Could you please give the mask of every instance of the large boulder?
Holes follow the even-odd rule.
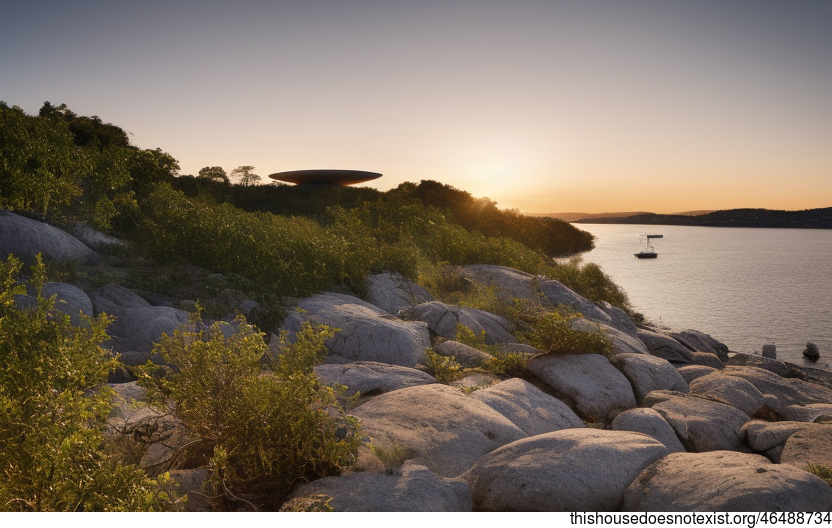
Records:
[[[511,324],[500,316],[481,310],[470,308],[462,308],[450,305],[437,301],[432,301],[415,306],[403,312],[406,318],[425,322],[432,333],[449,340],[457,339],[457,325],[462,325],[470,329],[477,336],[484,335],[485,344],[513,343],[517,341],[510,333],[512,329]]]
[[[494,358],[490,354],[483,352],[465,344],[455,341],[444,341],[434,347],[434,351],[439,354],[446,357],[452,357],[464,368],[477,368]]]
[[[113,350],[122,354],[122,360],[125,364],[133,366],[145,364],[150,359],[158,363],[162,362],[161,358],[155,357],[151,358],[151,353],[156,343],[160,342],[163,334],[172,335],[176,328],[189,322],[190,316],[187,312],[173,308],[148,306],[147,307],[123,308],[118,312],[115,320],[108,328],[108,332],[111,338],[106,344],[110,345]]]
[[[688,329],[680,332],[671,332],[670,336],[682,344],[690,350],[694,352],[706,352],[715,354],[723,362],[727,360],[729,350],[727,346],[713,338],[709,335],[697,330]]]
[[[400,311],[415,305],[434,300],[432,295],[425,288],[405,279],[400,275],[387,272],[380,274],[368,276],[366,280],[366,300],[371,304],[393,315],[397,315]]]
[[[615,328],[598,322],[590,321],[584,318],[574,318],[571,323],[571,328],[578,331],[596,333],[602,334],[607,337],[614,349],[616,354],[649,354],[649,351],[641,340]]]
[[[622,309],[612,305],[606,301],[602,301],[598,305],[611,319],[610,325],[620,331],[634,338],[637,338],[637,331],[638,329],[628,314]]]
[[[748,415],[728,405],[690,395],[677,394],[652,406],[672,427],[687,450],[698,452],[721,450],[739,450],[743,448],[742,427],[749,419]]]
[[[439,477],[423,466],[407,461],[402,467],[400,473],[350,473],[345,475],[325,478],[303,485],[293,495],[293,502],[321,495],[331,498],[329,505],[337,512],[470,512],[472,508],[471,492],[468,483],[461,479],[451,479]]]
[[[688,365],[678,368],[677,371],[689,385],[694,380],[704,376],[706,376],[715,372],[719,372],[717,368],[701,365]]]
[[[611,359],[611,363],[623,373],[626,378],[630,381],[637,403],[641,404],[647,394],[655,390],[671,390],[684,393],[688,392],[688,384],[677,371],[668,361],[651,355],[637,354],[619,354]]]
[[[782,447],[791,435],[809,427],[816,427],[819,425],[803,422],[789,421],[775,422],[771,422],[760,420],[752,420],[743,426],[741,433],[745,438],[750,447],[756,451],[761,452],[766,452],[778,447]]]
[[[77,238],[83,243],[89,247],[102,249],[117,248],[122,248],[128,246],[125,242],[116,238],[107,235],[93,228],[87,224],[82,222],[78,222],[73,226],[72,233]]]
[[[828,370],[797,365],[790,363],[785,363],[789,368],[789,372],[785,377],[800,379],[808,382],[817,384],[829,389],[832,389],[832,372]]]
[[[611,422],[618,413],[637,406],[631,385],[625,376],[609,363],[606,357],[596,354],[556,355],[545,354],[532,358],[528,364],[528,369],[553,389],[557,395],[586,419],[607,422]]]
[[[690,393],[694,395],[727,404],[743,412],[750,417],[755,415],[763,406],[765,402],[765,396],[753,385],[747,381],[739,378],[726,375],[716,372],[693,380],[689,385]]]
[[[418,322],[405,322],[370,304],[355,297],[333,293],[323,293],[302,300],[297,304],[300,310],[291,312],[284,322],[281,328],[293,334],[300,330],[304,320],[326,325],[339,330],[332,339],[327,340],[326,345],[330,353],[342,356],[350,360],[379,362],[408,367],[413,367],[426,362],[426,350],[430,345],[430,337],[426,324]],[[276,344],[277,340],[273,339],[271,343]]]
[[[810,464],[832,467],[832,424],[811,424],[811,426],[797,431],[787,439],[780,457],[780,464],[791,464],[800,468],[805,468]]]
[[[507,418],[525,433],[530,436],[571,428],[584,428],[584,422],[565,404],[556,398],[545,393],[529,383],[518,378],[513,378],[487,388],[475,391],[471,397],[484,403]]]
[[[726,375],[746,380],[757,388],[762,394],[766,395],[765,404],[784,420],[807,421],[812,421],[819,416],[832,414],[832,390],[816,384],[797,379],[784,378],[768,370],[755,367],[749,367],[727,366],[723,371]],[[813,410],[814,405],[820,406]]]
[[[57,228],[42,222],[23,217],[5,210],[0,210],[0,257],[3,261],[10,255],[14,255],[27,264],[34,264],[38,253],[50,259],[60,262],[75,262],[86,265],[95,265],[101,262],[102,257],[71,235]]]
[[[424,372],[411,368],[375,362],[360,361],[343,364],[327,364],[314,367],[314,371],[319,381],[327,385],[340,385],[346,387],[345,396],[350,397],[358,393],[363,397],[374,396],[412,386],[436,383],[435,378]]]
[[[525,437],[525,433],[506,418],[488,406],[456,389],[444,385],[435,384],[410,387],[377,396],[354,410],[353,414],[361,420],[363,431],[372,438],[372,443],[383,449],[401,449],[416,463],[425,465],[433,472],[446,477],[456,477],[468,469],[484,454],[506,444]]]
[[[627,490],[623,505],[623,511],[648,511],[671,512],[698,511],[742,512],[767,511],[799,512],[828,511],[832,508],[832,490],[823,480],[793,466],[773,464],[763,456],[724,451],[706,453],[674,453],[658,461],[643,471]]]
[[[44,284],[41,293],[43,297],[48,298],[54,296],[56,297],[55,308],[60,311],[70,316],[71,324],[75,326],[80,325],[80,315],[93,316],[94,312],[92,302],[87,294],[79,288],[71,284],[56,282],[49,282]]]
[[[152,306],[149,302],[136,293],[129,289],[118,284],[111,283],[93,290],[89,295],[96,315],[103,313],[114,315],[118,314],[122,309],[129,308],[142,308]]]
[[[640,328],[637,332],[637,336],[646,346],[651,354],[666,360],[677,365],[684,365],[692,362],[692,352],[680,343],[671,337],[660,333]]]
[[[767,370],[779,376],[784,377],[788,375],[790,371],[789,367],[783,362],[775,359],[762,356],[741,353],[737,353],[728,359],[725,364],[729,366],[735,366],[754,367]]]
[[[724,364],[717,355],[709,352],[692,352],[691,356],[692,358],[691,364],[694,365],[706,366],[720,370],[724,368]]]
[[[648,408],[638,408],[625,411],[618,415],[613,421],[611,426],[612,430],[629,431],[645,434],[659,441],[666,446],[669,452],[684,452],[685,448],[680,442],[673,429],[661,415],[655,410]]]
[[[628,486],[646,467],[667,454],[665,446],[654,439],[638,433],[600,430],[585,428],[563,430],[523,439],[502,447],[482,457],[463,477],[470,483],[475,509],[498,511],[614,511],[619,509]]]
[[[606,324],[611,326],[612,318],[594,304],[559,282],[532,275],[510,268],[491,265],[468,265],[460,268],[460,273],[473,282],[493,287],[507,299],[524,299],[546,303],[555,306],[562,305],[581,313],[585,318]]]

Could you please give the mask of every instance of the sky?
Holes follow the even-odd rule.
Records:
[[[366,185],[387,191],[405,181],[436,180],[528,213],[639,211],[665,212],[752,207],[789,210],[832,206],[832,3],[828,0],[389,0],[209,1],[26,1],[3,7],[0,19],[0,100],[36,115],[44,100],[122,127],[139,148],[161,148],[179,160],[182,174],[195,174],[203,167],[252,165],[261,177],[280,171],[335,168],[381,172],[385,176]]]

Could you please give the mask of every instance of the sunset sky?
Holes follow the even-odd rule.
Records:
[[[404,181],[434,179],[528,212],[678,211],[748,207],[799,209],[832,206],[832,0],[705,0],[422,0],[176,1],[29,1],[3,7],[0,17],[0,99],[35,115],[45,100],[123,127],[140,148],[162,148],[179,160],[183,174],[196,174],[203,166],[253,165],[260,176],[280,171],[321,168],[359,169],[385,173],[371,185],[385,191]]]

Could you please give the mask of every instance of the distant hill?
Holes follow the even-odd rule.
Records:
[[[547,217],[554,218],[570,222],[579,222],[584,219],[607,218],[613,218],[626,217],[638,215],[653,214],[643,211],[636,212],[616,212],[594,213],[572,212],[532,214],[528,216]],[[692,216],[696,216],[714,212],[713,210],[695,210],[683,212],[671,213],[677,215]]]
[[[572,221],[580,223],[618,224],[679,225],[723,227],[751,227],[832,229],[832,207],[797,211],[792,211],[757,209],[741,209],[723,210],[697,215],[642,213],[625,216],[596,216],[580,218]]]
[[[528,216],[545,217],[555,218],[569,222],[573,222],[588,218],[603,218],[622,217],[648,213],[641,211],[637,212],[625,212],[603,213],[593,213],[573,212],[553,213],[531,214]]]

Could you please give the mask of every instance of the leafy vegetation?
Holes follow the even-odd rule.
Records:
[[[338,403],[336,391],[317,382],[313,367],[326,353],[324,342],[335,333],[329,328],[304,325],[293,344],[283,335],[278,358],[272,358],[260,332],[240,319],[233,332],[218,322],[207,328],[196,318],[191,329],[179,328],[173,336],[165,336],[156,349],[172,367],[162,376],[154,375],[158,368],[148,368],[143,378],[155,401],[180,418],[197,440],[189,446],[189,458],[201,457],[211,469],[216,504],[219,509],[276,509],[297,483],[339,473],[342,468],[353,463],[362,442],[357,420],[347,415]]]
[[[124,131],[97,118],[78,117],[63,105],[56,107],[46,102],[39,116],[28,116],[19,108],[0,103],[0,207],[22,211],[56,223],[82,220],[101,228],[110,228],[117,219],[121,226],[130,226],[136,211],[137,201],[148,192],[149,186],[172,178],[178,169],[177,161],[160,150],[142,150],[128,145]]]
[[[542,352],[553,354],[600,354],[611,358],[615,352],[611,343],[599,329],[599,333],[579,331],[572,328],[572,322],[579,314],[556,311],[549,311],[536,316],[530,330],[523,335],[525,341]]]
[[[109,456],[104,440],[103,426],[110,409],[110,394],[103,385],[116,360],[98,345],[106,338],[105,329],[110,320],[103,316],[85,320],[85,325],[71,326],[70,317],[54,309],[54,299],[43,298],[39,292],[45,280],[43,264],[34,267],[31,285],[38,293],[33,307],[22,309],[16,307],[15,295],[26,294],[25,284],[17,283],[22,264],[11,256],[5,263],[0,262],[0,396],[0,511],[147,511],[172,509],[176,504],[171,481],[166,474],[153,481],[138,466],[121,464]]]
[[[438,182],[405,183],[390,191],[332,186],[258,185],[253,166],[242,165],[230,172],[240,184],[232,184],[223,167],[204,167],[197,176],[178,176],[178,161],[160,149],[136,149],[122,128],[47,102],[36,117],[0,102],[0,206],[65,227],[80,220],[130,243],[110,256],[107,262],[129,287],[192,300],[234,289],[262,303],[253,320],[264,331],[275,327],[282,316],[282,296],[306,296],[337,285],[361,294],[367,274],[391,270],[422,284],[443,300],[500,314],[513,323],[526,341],[549,353],[610,352],[603,336],[572,331],[570,314],[550,312],[532,301],[505,302],[494,290],[474,285],[453,270],[468,263],[501,265],[558,280],[593,301],[629,308],[626,296],[595,265],[552,260],[592,248],[592,236],[556,219],[529,217]],[[312,370],[332,330],[305,326],[293,344],[281,337],[279,357],[272,357],[258,328],[244,321],[208,325],[196,320],[162,341],[156,351],[173,367],[147,368],[142,379],[156,403],[176,415],[196,438],[183,460],[199,460],[212,470],[211,485],[217,509],[277,509],[297,483],[336,473],[353,462],[362,439],[358,422],[344,413],[337,390],[320,386]],[[108,319],[98,317],[75,328],[39,294],[36,308],[24,312],[14,308],[14,294],[24,291],[14,278],[20,264],[10,260],[2,269],[5,286],[0,305],[0,505],[11,510],[148,510],[176,508],[178,500],[166,475],[152,481],[142,470],[110,455],[119,450],[104,440],[101,429],[110,407],[103,381],[116,362],[99,348]],[[527,356],[487,346],[481,337],[462,327],[458,339],[492,355],[478,371],[513,376],[525,376]],[[453,359],[428,351],[429,370],[441,381],[450,382],[468,373]],[[90,274],[71,263],[51,266],[65,280],[106,280],[107,273]],[[289,509],[330,509],[329,499],[323,497],[310,503],[288,504]],[[228,307],[216,302],[207,315],[219,318]],[[34,275],[35,288],[44,281],[42,267]],[[403,454],[391,451],[391,464]]]
[[[427,373],[435,377],[437,382],[446,384],[460,379],[465,373],[461,365],[456,360],[454,356],[444,356],[431,349],[426,350],[427,360]]]
[[[832,467],[826,466],[826,465],[810,463],[805,469],[809,472],[817,476],[823,480],[832,488]]]

